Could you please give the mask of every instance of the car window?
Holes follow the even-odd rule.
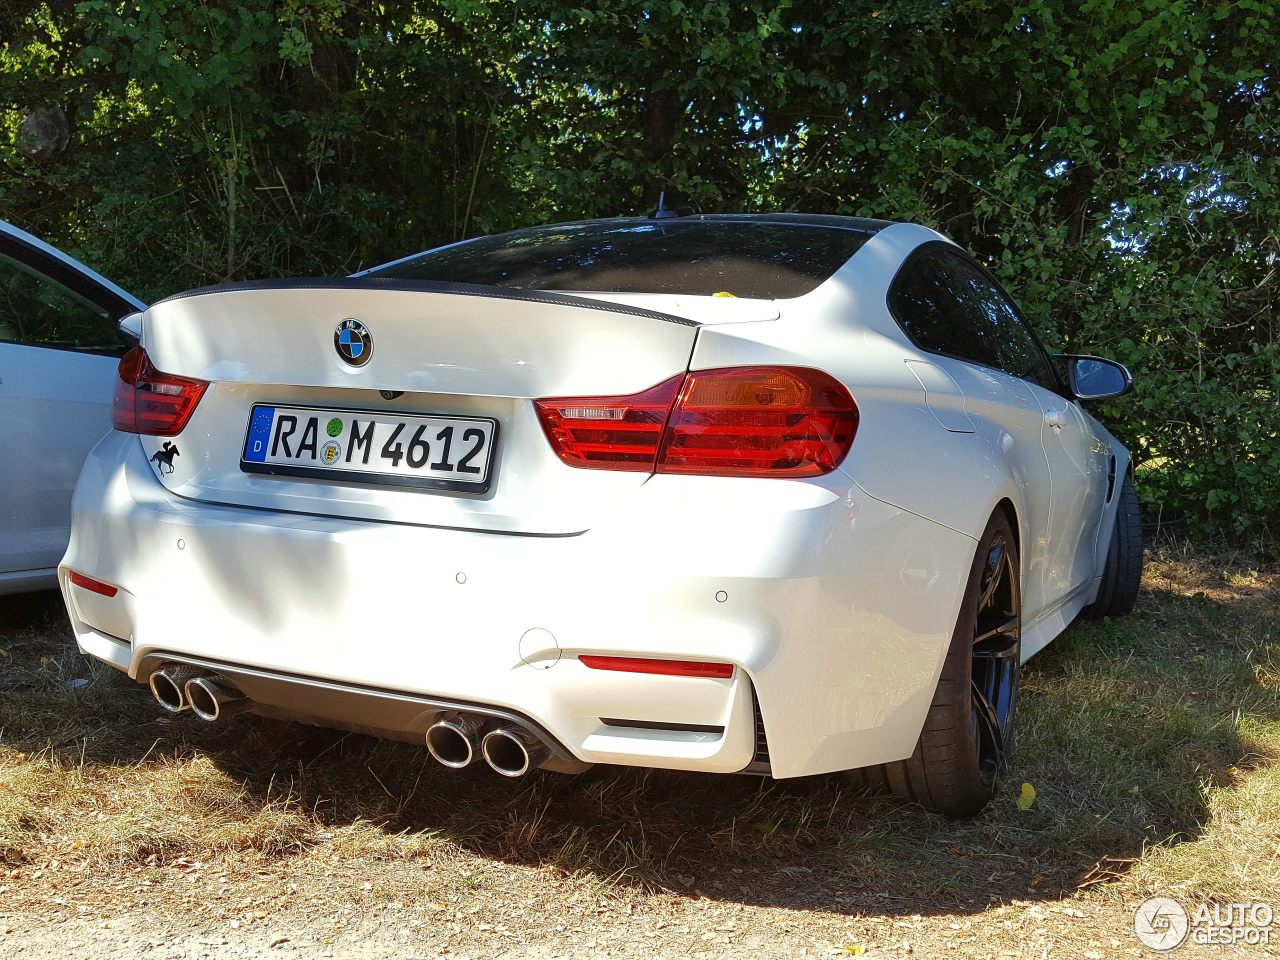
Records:
[[[993,333],[1002,370],[1050,390],[1057,390],[1057,382],[1047,356],[1014,305],[998,286],[971,264],[966,264],[974,275],[973,288],[975,299],[988,319]]]
[[[912,342],[923,349],[991,366],[1051,390],[1057,390],[1057,383],[1046,355],[1008,297],[976,264],[957,252],[939,245],[914,256],[895,280],[889,292],[889,308]]]
[[[693,219],[607,221],[537,227],[451,245],[369,271],[370,277],[484,284],[518,289],[648,293],[778,299],[804,296],[832,275],[871,237],[875,231],[805,223],[721,221]]]
[[[966,261],[940,247],[927,249],[911,258],[895,279],[890,289],[888,299],[890,310],[911,341],[922,349],[999,368],[1000,360],[991,325],[976,296],[971,269]]]
[[[46,275],[0,252],[0,342],[96,351],[116,351],[121,343],[116,328],[115,316],[103,306],[95,303]]]

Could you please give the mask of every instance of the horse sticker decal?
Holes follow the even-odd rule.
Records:
[[[159,475],[171,474],[174,472],[173,459],[180,455],[178,448],[171,441],[166,441],[160,450],[153,454],[149,461],[156,464]]]

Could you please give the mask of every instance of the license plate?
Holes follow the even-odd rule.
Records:
[[[497,430],[496,420],[434,415],[392,414],[379,412],[253,405],[240,465],[247,472],[476,492],[486,491]]]

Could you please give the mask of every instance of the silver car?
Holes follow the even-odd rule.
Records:
[[[119,359],[127,348],[116,326],[123,317],[146,308],[142,302],[71,257],[10,224],[0,221],[0,421],[5,427],[0,466],[0,594],[55,587],[57,564],[68,544],[71,514],[71,495],[87,452],[111,428],[111,400]]]

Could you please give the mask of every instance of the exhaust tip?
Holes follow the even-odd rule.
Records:
[[[148,683],[154,699],[169,713],[180,713],[188,709],[189,705],[179,671],[169,668],[162,668],[151,674]]]
[[[437,721],[426,732],[426,745],[431,756],[444,766],[453,769],[461,769],[472,763],[476,758],[478,750],[478,736],[482,721],[476,718],[464,716]]]
[[[482,742],[482,752],[485,760],[493,770],[501,775],[512,778],[520,777],[546,758],[548,752],[542,744],[528,735],[516,730],[500,728],[487,733]]]
[[[193,713],[201,719],[210,722],[238,713],[252,705],[239,691],[224,685],[220,678],[206,677],[197,677],[186,682],[184,689],[186,700]]]

